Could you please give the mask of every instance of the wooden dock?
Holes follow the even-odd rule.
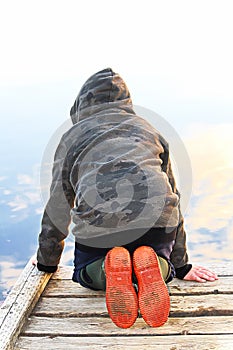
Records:
[[[0,350],[28,350],[55,349],[59,350],[86,349],[132,349],[136,350],[147,349],[168,349],[173,350],[184,349],[191,350],[196,349],[200,350],[223,349],[231,350],[233,346],[233,262],[212,267],[220,276],[219,280],[213,283],[200,284],[192,282],[180,281],[176,279],[169,284],[169,289],[171,297],[171,308],[169,320],[165,325],[159,328],[150,328],[142,318],[138,318],[134,326],[129,329],[120,329],[113,324],[107,313],[105,302],[104,293],[88,290],[71,281],[72,267],[62,267],[53,275],[41,273],[29,262],[12,291],[2,306],[0,313]]]

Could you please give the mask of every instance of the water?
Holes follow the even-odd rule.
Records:
[[[0,150],[1,165],[0,182],[0,211],[1,215],[0,228],[0,301],[4,300],[30,257],[36,252],[38,235],[40,228],[40,223],[44,205],[40,195],[39,176],[43,152],[53,132],[64,120],[65,111],[61,109],[53,119],[47,121],[46,117],[53,108],[51,104],[44,107],[40,100],[35,100],[35,96],[41,96],[37,91],[30,91],[31,104],[27,105],[19,97],[10,111],[8,109],[8,119],[4,119],[1,125],[3,131],[1,141],[3,145]],[[192,194],[189,200],[188,206],[184,208],[185,221],[188,243],[188,248],[191,262],[205,264],[205,262],[223,262],[233,259],[233,180],[233,168],[232,147],[233,123],[226,118],[221,120],[209,121],[207,117],[203,122],[200,117],[197,121],[184,119],[177,121],[173,120],[172,125],[179,130],[191,161],[193,175],[192,184]],[[73,238],[71,234],[66,241],[66,246],[61,263],[72,265],[73,257]],[[8,100],[0,104],[6,114]],[[32,114],[32,107],[35,104],[41,107]],[[9,117],[13,115],[13,122],[9,123]],[[61,105],[68,105],[64,98]],[[171,111],[171,115],[178,113],[178,111]],[[45,116],[44,119],[37,118],[41,115]],[[21,97],[26,95],[24,90]],[[27,104],[29,93],[27,90]],[[31,120],[32,115],[36,119]]]

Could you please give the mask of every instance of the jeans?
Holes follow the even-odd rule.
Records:
[[[110,248],[93,248],[79,245],[78,243],[75,243],[75,252],[74,265],[75,267],[72,280],[86,287],[97,290],[105,290],[104,260],[106,255]],[[129,252],[132,255],[135,250],[140,246],[146,245],[152,247],[159,258],[160,264],[164,279],[166,283],[170,282],[175,276],[175,270],[173,265],[170,261],[170,257],[175,241],[176,229],[170,230],[168,235],[166,228],[151,228],[148,232],[138,239],[124,246]]]

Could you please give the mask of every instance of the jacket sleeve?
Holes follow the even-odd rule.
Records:
[[[183,267],[188,263],[188,257],[186,241],[186,233],[184,227],[184,222],[182,214],[180,212],[180,220],[179,224],[177,228],[177,232],[175,242],[172,253],[171,254],[171,261],[176,269]]]
[[[52,182],[50,190],[50,197],[44,211],[41,227],[41,231],[39,235],[39,247],[37,253],[38,269],[47,272],[54,272],[59,264],[60,259],[64,246],[64,240],[68,234],[68,228],[71,220],[70,211],[73,206],[75,195],[69,179],[69,171],[67,151],[65,144],[62,139],[55,153],[52,175]]]
[[[171,254],[171,261],[173,264],[176,270],[185,266],[188,262],[188,257],[186,241],[186,233],[184,227],[184,221],[183,216],[181,212],[180,203],[179,204],[179,223],[177,228],[177,232],[175,242],[172,253]],[[163,162],[162,166],[162,170],[166,172],[173,191],[175,193],[180,197],[180,194],[176,186],[176,184],[173,172],[169,155],[169,147],[166,141],[162,139],[161,142],[163,146],[164,150],[164,152],[161,156],[161,158]]]

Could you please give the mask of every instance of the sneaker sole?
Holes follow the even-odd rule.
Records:
[[[135,322],[137,318],[138,314],[138,300],[137,295],[132,283],[132,264],[129,252],[124,248],[120,247],[116,247],[111,250],[107,253],[105,260],[106,286],[106,304],[109,315],[112,320],[118,327],[123,328],[128,328],[132,326]]]
[[[160,267],[157,255],[151,247],[144,246],[137,248],[134,253],[133,258],[133,263],[134,271],[138,281],[138,292],[139,306],[141,314],[143,318],[148,325],[152,327],[158,327],[163,325],[167,320],[169,315],[170,305],[170,299],[167,287],[165,283],[161,274]]]

